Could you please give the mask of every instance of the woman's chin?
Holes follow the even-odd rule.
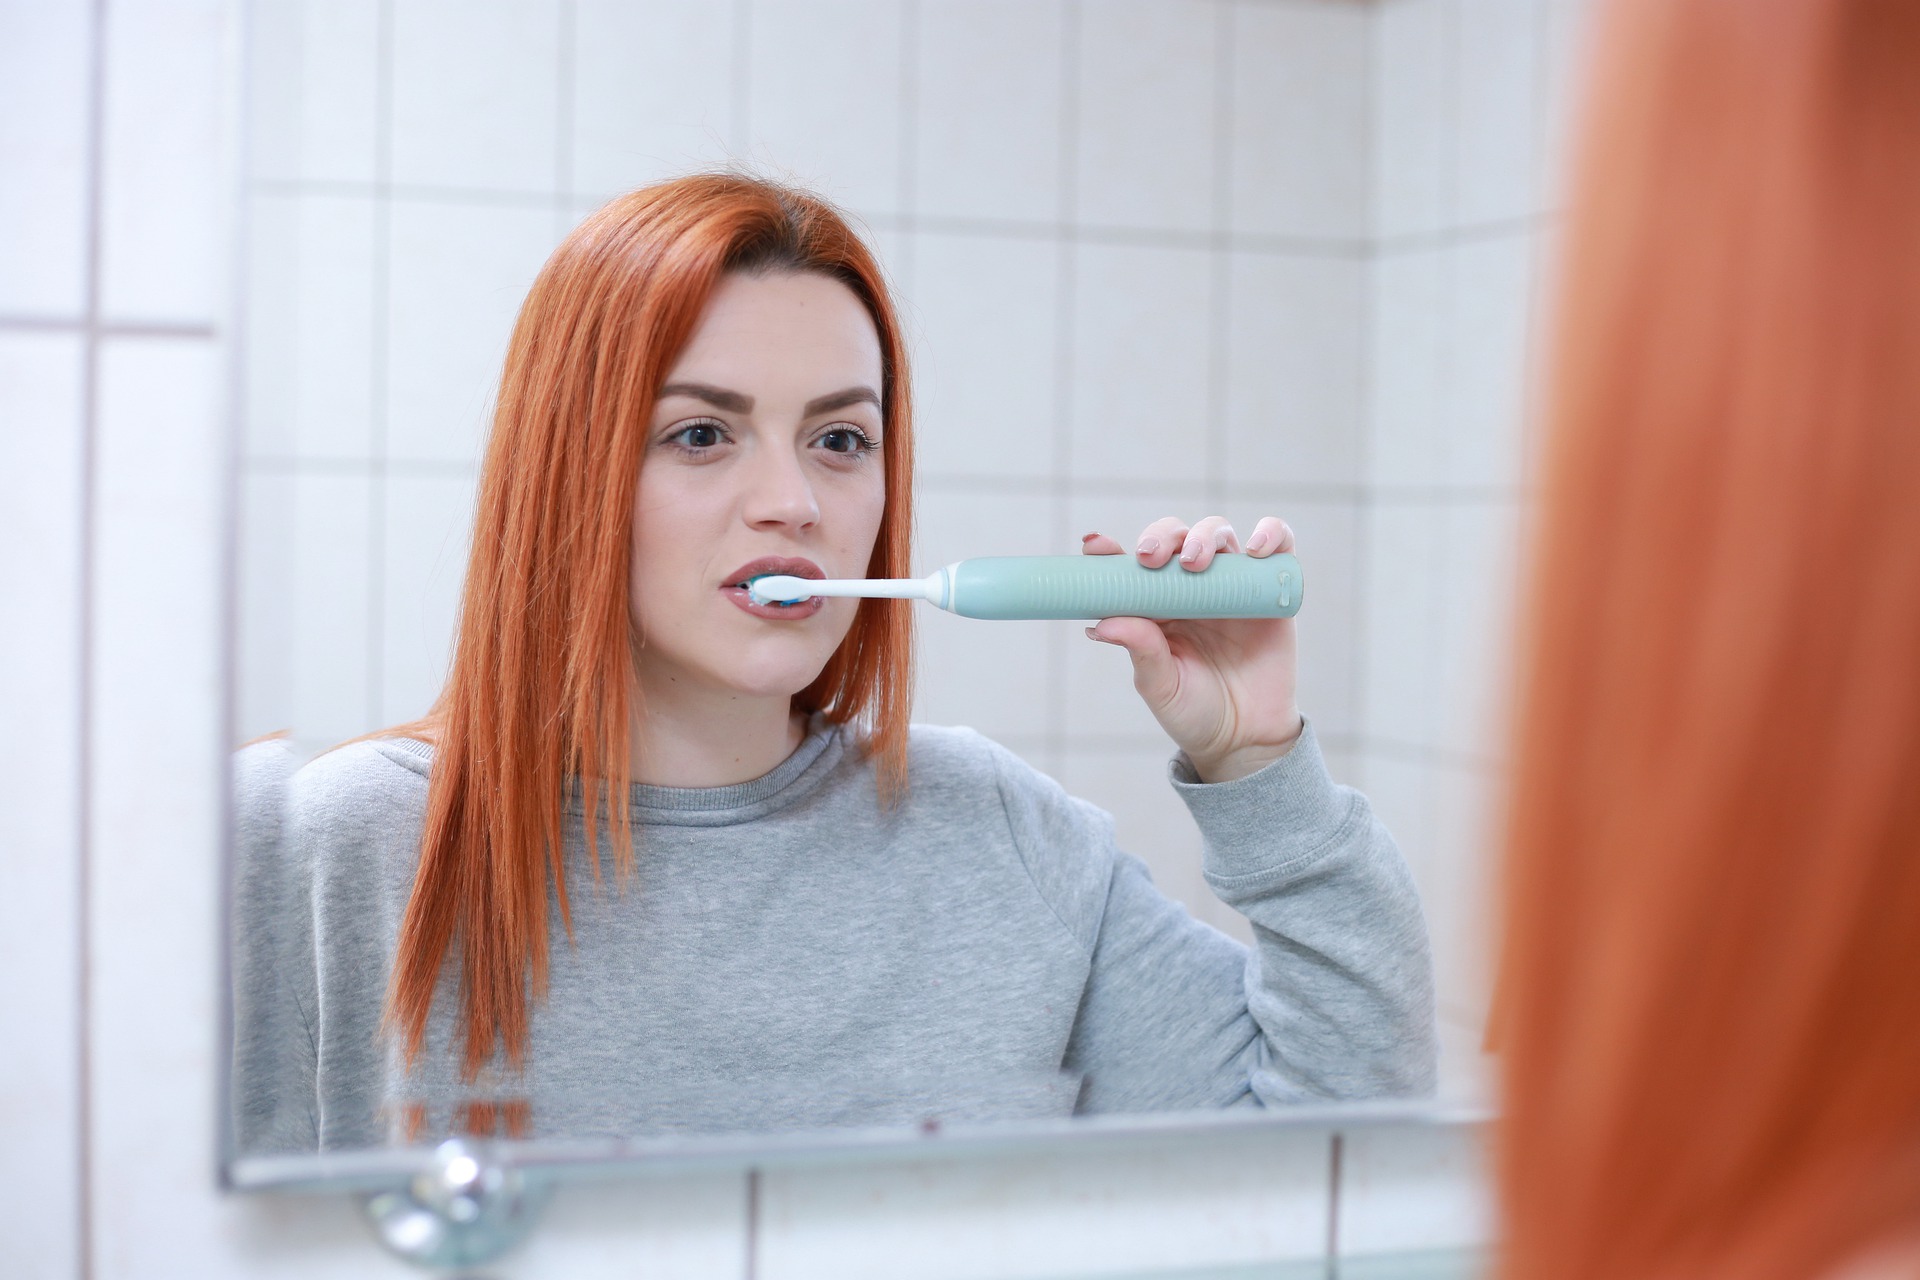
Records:
[[[736,697],[760,699],[790,698],[810,686],[827,664],[832,654],[798,653],[769,653],[762,651],[741,655],[737,662],[725,668],[710,669],[710,679]]]

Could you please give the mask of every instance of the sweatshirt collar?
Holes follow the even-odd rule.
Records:
[[[819,788],[846,753],[846,732],[843,726],[827,721],[819,711],[810,715],[804,739],[794,751],[767,774],[739,783],[707,788],[678,788],[636,783],[630,789],[631,820],[637,825],[722,826],[753,820],[793,804]],[[433,746],[410,738],[386,739],[381,745],[406,757],[402,762],[426,774],[434,756]],[[579,780],[569,779],[563,811],[576,817],[585,813]]]

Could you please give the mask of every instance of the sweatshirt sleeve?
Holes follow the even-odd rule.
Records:
[[[1221,899],[1249,919],[1256,944],[1251,951],[1192,918],[1153,887],[1143,865],[1124,854],[1115,859],[1094,945],[1090,973],[1065,1065],[1086,1075],[1081,1110],[1112,1111],[1247,1105],[1426,1094],[1434,1088],[1437,1052],[1430,950],[1416,890],[1400,852],[1363,795],[1330,779],[1310,724],[1287,756],[1250,776],[1223,784],[1201,784],[1184,756],[1175,756],[1170,773],[1203,834],[1205,878]]]

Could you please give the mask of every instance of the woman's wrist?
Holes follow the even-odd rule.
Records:
[[[1188,751],[1188,759],[1195,775],[1202,783],[1213,784],[1231,782],[1254,774],[1286,756],[1299,740],[1304,730],[1304,719],[1296,714],[1292,732],[1280,740],[1246,744],[1213,757],[1202,757]]]

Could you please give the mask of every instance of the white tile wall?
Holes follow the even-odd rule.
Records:
[[[1441,415],[1444,421],[1446,465],[1442,475],[1447,483],[1464,487],[1492,487],[1511,493],[1521,482],[1522,411],[1526,402],[1526,377],[1534,260],[1534,234],[1524,233],[1460,242],[1444,252],[1451,306],[1444,319],[1446,360]]]
[[[0,1056],[0,1198],[8,1206],[8,1265],[31,1275],[69,1275],[77,1272],[80,1196],[81,1032],[75,957],[79,942],[80,874],[72,855],[82,833],[81,732],[76,713],[83,684],[81,556],[86,468],[84,449],[85,344],[78,333],[0,333],[0,397],[9,427],[0,431],[0,601],[5,601],[9,624],[0,628],[0,701],[14,730],[0,738],[0,814],[4,814],[8,855],[0,858],[0,965],[28,980],[13,981],[1,1003],[11,1044],[24,1047]]]
[[[880,1180],[863,1170],[821,1169],[771,1173],[764,1180],[758,1275],[766,1280],[832,1275],[843,1280],[911,1275],[929,1280],[1087,1276],[1323,1256],[1326,1240],[1328,1133],[1309,1130],[1277,1137],[1221,1139],[1197,1150],[1166,1146],[1029,1157],[1025,1160],[902,1165]]]
[[[1195,0],[1107,0],[1077,7],[1078,54],[1073,205],[1075,216],[1089,225],[1153,229],[1208,230],[1215,224],[1216,84],[1220,74],[1216,54],[1222,6]]]
[[[207,323],[225,310],[232,203],[220,161],[228,145],[229,114],[206,86],[224,83],[235,52],[228,0],[146,0],[119,7],[107,28],[104,55],[103,171],[101,177],[101,308],[107,320]]]
[[[1365,6],[1321,0],[1310,3],[1240,5],[1223,10],[1233,21],[1231,224],[1236,231],[1339,240],[1358,240],[1367,228],[1370,9]]]
[[[90,22],[82,6],[38,4],[28,0],[9,0],[0,6],[0,168],[9,178],[0,189],[0,313],[75,315],[84,308],[83,262],[86,221],[86,125]]]
[[[1484,1126],[1409,1126],[1359,1129],[1343,1132],[1337,1231],[1339,1254],[1344,1259],[1402,1251],[1419,1251],[1480,1246],[1493,1237],[1493,1215],[1485,1190],[1488,1161],[1488,1132]]]
[[[291,524],[292,578],[299,585],[290,609],[288,690],[292,707],[311,713],[271,725],[297,731],[316,749],[358,735],[371,710],[372,672],[366,641],[373,604],[368,580],[372,563],[371,533],[377,527],[371,512],[377,485],[368,475],[351,472],[344,474],[303,474],[290,477],[290,503],[267,516]],[[390,483],[388,493],[404,492]]]
[[[1160,484],[1202,481],[1209,471],[1207,454],[1211,348],[1208,326],[1212,300],[1208,255],[1204,250],[1159,246],[1081,244],[1074,253],[1070,466],[1075,477]]]
[[[735,125],[731,76],[715,72],[732,64],[742,6],[694,0],[575,0],[572,23],[571,166],[573,191],[605,198],[660,177],[724,162]]]
[[[1065,86],[1062,76],[1068,14],[1065,5],[1018,0],[932,0],[919,6],[915,96],[913,195],[916,212],[936,216],[1050,222],[1061,218],[1064,187],[1060,180]]]
[[[1442,1020],[1477,1032],[1483,1029],[1490,1001],[1495,947],[1493,901],[1496,859],[1488,855],[1496,839],[1502,814],[1499,774],[1483,765],[1424,765],[1428,773],[1431,841],[1422,893],[1434,903],[1434,942]]]
[[[929,723],[966,725],[994,738],[1037,744],[1052,732],[1049,652],[1062,625],[1048,622],[991,623],[924,608],[916,616],[920,653],[915,718]],[[973,489],[953,491],[930,487],[918,497],[916,572],[924,573],[969,556],[1029,553],[1044,542],[1053,524],[1054,498],[1044,494],[1005,493]]]
[[[243,472],[240,478],[236,588],[237,634],[233,678],[236,703],[237,740],[244,741],[279,731],[299,732],[298,689],[303,677],[294,671],[299,584],[292,567],[296,564],[295,497],[300,477],[283,470]],[[311,708],[308,718],[317,718],[321,708]],[[349,706],[362,707],[365,698],[357,698]]]
[[[382,613],[381,646],[376,652],[379,724],[396,723],[424,716],[437,694],[450,660],[458,602],[470,545],[475,489],[473,476],[393,473],[385,480],[380,548],[375,553],[381,582],[375,605]]]
[[[1402,0],[1377,6],[1373,17],[1372,164],[1372,228],[1383,239],[1438,232],[1446,222],[1452,183],[1449,130],[1453,89],[1453,5],[1439,0]]]
[[[490,426],[491,405],[515,318],[528,288],[555,245],[553,222],[545,207],[403,199],[392,201],[389,257],[386,450],[389,457],[473,465]]]
[[[211,342],[129,338],[104,340],[99,346],[88,766],[88,877],[89,1197],[94,1275],[167,1275],[180,1259],[217,1256],[222,1208],[216,1199],[182,1195],[183,1184],[205,1186],[209,1176],[207,1137],[216,1130],[221,995],[215,982],[222,942],[215,874],[224,814],[218,781],[226,753],[218,709],[226,680],[220,632],[226,475],[221,351]]]
[[[375,265],[380,209],[371,195],[292,194],[274,189],[250,196],[251,227],[247,268],[249,349],[252,359],[247,378],[247,448],[258,457],[362,460],[376,455],[376,310],[384,306]]]
[[[1511,669],[1513,589],[1518,532],[1518,503],[1511,499],[1448,504],[1433,532],[1440,540],[1438,582],[1441,588],[1436,630],[1432,640],[1440,673],[1432,702],[1434,744],[1459,755],[1484,761],[1506,757],[1500,740],[1508,707],[1506,681]]]
[[[1236,253],[1229,259],[1228,376],[1223,471],[1237,485],[1357,487],[1362,478],[1367,305],[1367,264],[1355,258]]]
[[[752,0],[746,89],[749,151],[756,161],[812,186],[865,216],[904,213],[903,97],[910,11],[892,0]]]
[[[979,477],[1046,482],[1056,479],[1056,386],[1058,379],[1059,280],[1070,248],[1053,239],[920,232],[913,235],[914,283],[908,306],[921,338],[913,367],[917,472],[926,478]]]
[[[253,103],[255,210],[280,279],[326,339],[307,354],[254,361],[252,496],[279,505],[286,556],[328,587],[336,646],[317,620],[279,633],[359,655],[311,696],[344,706],[355,684],[375,723],[418,713],[438,680],[487,385],[518,295],[564,222],[595,196],[731,150],[818,174],[871,217],[935,350],[951,347],[962,384],[929,383],[927,430],[1005,432],[984,472],[950,448],[929,477],[926,546],[979,547],[939,506],[995,509],[1047,550],[1098,523],[1126,536],[1162,511],[1290,514],[1316,575],[1302,698],[1328,732],[1337,773],[1362,777],[1428,886],[1450,1043],[1468,1043],[1483,1008],[1491,716],[1468,697],[1485,675],[1433,690],[1492,653],[1503,571],[1525,503],[1512,337],[1538,314],[1534,268],[1581,7],[1572,0],[1062,4],[878,3],[828,11],[764,4],[649,9],[658,25],[632,29],[592,0],[474,7],[399,0],[285,1],[260,19]],[[6,821],[51,856],[6,862],[7,901],[34,908],[2,933],[54,980],[6,995],[6,1025],[34,1027],[47,1051],[0,1067],[0,1195],[34,1210],[13,1227],[8,1256],[26,1274],[365,1274],[381,1264],[340,1200],[226,1201],[212,1192],[218,931],[214,913],[222,725],[223,309],[238,0],[131,0],[105,8],[103,94],[82,85],[92,34],[68,7],[0,4],[0,102],[0,395],[50,431],[0,434],[0,520],[32,562],[0,554],[0,586],[49,622],[6,637],[7,702],[39,725],[33,759],[4,767]],[[1272,1147],[1232,1160],[1199,1146],[1186,1156],[1064,1171],[1013,1158],[976,1172],[796,1174],[765,1184],[758,1273],[798,1274],[846,1252],[877,1265],[923,1235],[949,1274],[1000,1274],[1315,1255],[1326,1239],[1327,1181]],[[1129,720],[1125,656],[1042,626],[1044,699],[1006,698],[996,711],[1011,744],[1110,804],[1143,844],[1179,845],[1172,816],[1129,795],[1166,754],[1154,727]],[[741,1178],[565,1191],[536,1246],[498,1272],[737,1274],[750,1247]],[[1476,1160],[1442,1139],[1347,1146],[1339,1238],[1350,1251],[1485,1239]],[[1257,357],[1297,328],[1296,298],[1351,327],[1355,294],[1367,338],[1356,409],[1334,343],[1308,368]],[[611,57],[648,30],[721,71],[685,89],[626,81]],[[77,205],[93,112],[101,124],[99,312],[91,312]],[[1006,339],[971,350],[955,334],[1004,287]],[[1006,398],[1049,411],[983,428],[991,367]],[[1372,159],[1347,172],[1331,144],[1358,116]],[[1328,100],[1258,127],[1288,83]],[[1292,32],[1338,26],[1324,61],[1302,58]],[[1309,431],[1364,414],[1364,450]],[[1268,399],[1287,443],[1277,448],[1256,427]],[[846,71],[827,86],[803,82],[797,64]],[[1045,435],[1045,466],[1005,445]],[[366,530],[328,542],[314,532],[334,519]],[[1070,1260],[1046,1251],[1071,1239],[1095,1242]],[[994,21],[1024,24],[996,53]],[[451,324],[451,358],[426,338]]]
[[[1359,730],[1357,702],[1361,634],[1359,617],[1360,539],[1359,509],[1352,501],[1318,501],[1290,498],[1283,490],[1242,517],[1236,527],[1249,530],[1259,514],[1278,514],[1293,530],[1312,605],[1310,613],[1304,605],[1296,623],[1299,657],[1299,707],[1315,723],[1316,738],[1336,745],[1351,740]]]
[[[381,96],[380,59],[384,41],[381,0],[279,0],[258,5],[250,14],[249,61],[259,71],[248,79],[248,169],[260,181],[371,183],[377,179]]]
[[[1428,485],[1443,473],[1447,454],[1445,406],[1448,296],[1446,264],[1443,252],[1426,249],[1383,253],[1370,264],[1370,299],[1368,480],[1375,485]]]
[[[551,194],[557,190],[557,148],[560,102],[561,0],[393,0],[391,176],[395,184]]]
[[[1455,169],[1452,220],[1458,226],[1517,219],[1536,212],[1539,23],[1543,0],[1456,0],[1453,85],[1456,114],[1452,135]]]
[[[1436,660],[1439,643],[1440,601],[1445,589],[1441,548],[1445,507],[1434,501],[1390,501],[1377,497],[1366,512],[1365,548],[1364,671],[1361,710],[1362,731],[1372,740],[1403,746],[1428,746],[1435,726],[1435,710],[1444,674]]]

